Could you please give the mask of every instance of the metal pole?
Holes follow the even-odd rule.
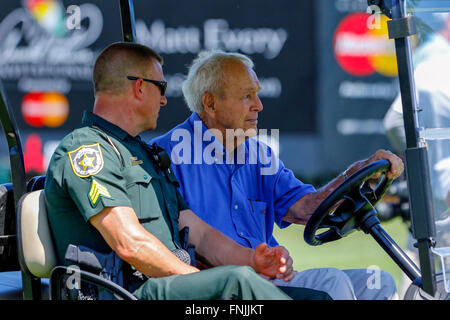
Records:
[[[14,211],[15,223],[17,226],[17,209],[19,200],[26,192],[26,181],[24,161],[19,132],[16,125],[13,115],[10,111],[2,85],[0,84],[0,119],[7,141],[9,151],[10,163],[11,179],[13,188],[14,204]],[[16,228],[16,236],[9,238],[16,240],[15,244],[17,249],[19,264],[21,268],[23,296],[25,300],[40,299],[41,295],[41,285],[40,280],[35,278],[30,274],[24,271],[25,269],[22,265],[20,248],[18,244],[17,227]]]
[[[421,278],[421,274],[420,270],[414,263],[379,224],[376,224],[368,231],[377,242],[385,251],[396,263],[411,280],[411,281],[415,281],[416,279]]]
[[[13,184],[14,203],[16,209],[20,198],[26,191],[25,172],[23,156],[20,138],[14,119],[9,110],[4,91],[0,82],[0,119],[6,138],[9,150],[11,176],[11,180]]]
[[[423,289],[429,294],[434,296],[436,289],[435,271],[433,255],[430,247],[434,245],[435,228],[434,219],[434,211],[431,193],[431,184],[429,174],[428,153],[426,144],[420,138],[418,133],[417,106],[414,83],[414,77],[409,36],[406,34],[395,37],[395,44],[403,112],[404,124],[407,148],[405,152],[406,162],[406,169],[410,199],[411,217],[413,229],[413,235],[417,242],[422,278]],[[406,22],[408,18],[406,10],[406,0],[392,0],[392,22]]]
[[[134,9],[133,0],[119,0],[120,9],[121,23],[122,28],[123,40],[127,42],[137,42],[135,28],[135,24]]]

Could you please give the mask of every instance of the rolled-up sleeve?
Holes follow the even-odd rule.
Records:
[[[291,170],[285,168],[283,162],[279,159],[279,171],[274,177],[275,181],[274,186],[274,203],[275,223],[281,228],[285,228],[291,224],[283,220],[283,219],[289,209],[297,200],[310,193],[316,191],[312,185],[304,183],[297,179]]]

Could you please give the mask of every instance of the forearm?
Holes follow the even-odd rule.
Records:
[[[285,221],[292,223],[305,225],[311,216],[320,204],[322,202],[341,184],[352,174],[365,165],[367,163],[364,161],[359,161],[354,163],[343,172],[326,185],[315,192],[309,194],[301,198],[294,203],[289,209],[287,213],[284,218]]]
[[[246,265],[254,267],[253,264],[253,260],[254,251],[250,248],[243,247],[225,235],[202,220],[190,210],[185,210],[180,213],[180,228],[189,227],[189,242],[194,245],[197,254],[201,260],[211,266],[230,265]]]
[[[144,274],[151,277],[158,277],[167,276],[175,274],[184,274],[198,271],[197,269],[184,263],[179,259],[157,238],[142,227],[139,222],[132,208],[128,207],[113,207],[106,208],[100,213],[90,219],[91,224],[97,229],[111,248],[117,253],[119,257],[133,266],[139,271]]]
[[[253,258],[254,252],[252,249],[240,245],[217,230],[212,227],[203,234],[202,239],[196,249],[196,251],[202,260],[212,266],[229,265],[246,265],[254,268]]]
[[[284,217],[284,219],[286,222],[298,224],[305,225],[311,216],[323,200],[341,184],[344,180],[344,176],[342,174],[338,176],[325,186],[316,191],[305,196],[296,201],[289,209],[287,213]]]
[[[261,243],[254,249],[242,246],[202,220],[190,210],[185,210],[180,213],[180,228],[190,227],[189,242],[195,246],[197,254],[201,261],[211,266],[230,265],[240,265],[252,267],[256,272],[271,278],[277,278],[289,281],[293,276],[292,259],[286,249],[280,246],[269,248],[266,243]]]
[[[343,182],[354,173],[363,167],[375,161],[383,159],[390,161],[390,168],[385,174],[388,179],[395,179],[403,172],[404,166],[402,161],[399,157],[395,156],[392,152],[381,149],[367,159],[358,161],[354,163],[324,187],[315,192],[303,197],[294,203],[289,209],[284,218],[285,221],[298,224],[306,224],[310,217],[321,203],[323,201]],[[377,173],[372,178],[376,178],[382,173]]]
[[[152,235],[147,235],[145,240],[143,239],[135,242],[136,250],[131,254],[121,257],[130,264],[134,266],[137,270],[146,275],[152,277],[161,277],[179,274],[186,274],[198,271],[199,270],[183,262],[177,257],[162,243],[157,238]]]

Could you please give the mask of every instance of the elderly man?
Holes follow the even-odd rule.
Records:
[[[104,254],[117,254],[129,268],[127,283],[127,289],[140,299],[289,299],[288,295],[268,281],[261,278],[256,272],[269,277],[277,277],[289,280],[292,276],[292,263],[286,250],[281,247],[269,248],[263,245],[254,250],[237,244],[201,220],[190,210],[176,189],[178,182],[168,167],[161,164],[161,150],[148,147],[139,136],[139,132],[155,129],[160,108],[167,103],[164,93],[167,85],[164,79],[161,57],[151,49],[141,45],[129,43],[114,43],[102,51],[95,63],[93,76],[95,92],[95,101],[93,113],[85,112],[81,126],[65,137],[58,146],[50,162],[45,185],[46,202],[49,220],[60,262],[65,264],[64,255],[69,244],[83,246]],[[179,230],[190,227],[189,241],[197,249],[197,254],[213,265],[219,267],[202,271],[178,258],[173,252],[181,247]],[[296,298],[328,298],[325,294],[307,289],[296,290],[284,290]]]
[[[188,106],[193,113],[186,121],[154,141],[168,151],[171,156],[174,171],[180,183],[180,192],[194,212],[201,218],[241,245],[253,248],[263,243],[271,247],[279,245],[273,235],[274,222],[283,229],[292,223],[305,224],[318,205],[348,176],[365,165],[380,159],[388,159],[392,164],[387,176],[395,179],[403,170],[403,162],[389,151],[379,150],[368,159],[357,162],[323,188],[315,190],[313,186],[304,184],[295,177],[272,152],[259,152],[259,143],[249,137],[257,133],[258,113],[264,108],[258,96],[260,85],[251,60],[242,54],[214,51],[201,53],[191,66],[183,87],[183,94]],[[292,281],[273,279],[276,284],[311,288],[325,291],[334,299],[390,299],[396,297],[395,281],[388,273],[381,272],[381,288],[374,288],[368,284],[370,273],[365,270],[341,270],[326,268],[302,271],[296,274]],[[260,160],[255,161],[257,154]]]

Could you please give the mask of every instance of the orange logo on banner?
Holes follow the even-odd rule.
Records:
[[[23,98],[22,105],[22,114],[25,121],[30,125],[34,127],[40,127],[44,126],[51,127],[57,127],[63,124],[67,119],[69,112],[69,104],[67,99],[63,94],[56,92],[30,92]]]
[[[344,18],[340,23],[335,31],[333,47],[336,59],[340,66],[348,73],[355,76],[367,76],[376,72],[384,76],[393,77],[398,75],[394,41],[388,38],[387,22],[388,18],[383,15],[378,15],[377,20],[371,20],[375,18],[367,13],[353,13]]]

